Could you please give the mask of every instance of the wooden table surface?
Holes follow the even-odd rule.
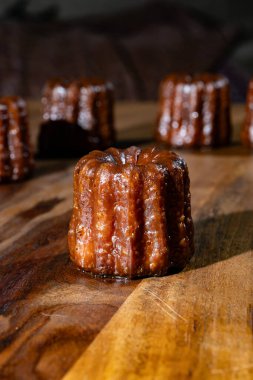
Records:
[[[234,141],[232,147],[203,152],[180,152],[188,163],[191,179],[192,207],[195,226],[196,254],[183,272],[171,276],[133,281],[120,281],[97,279],[86,276],[69,262],[66,236],[72,203],[72,177],[74,161],[38,161],[33,179],[19,184],[3,185],[0,189],[0,379],[44,380],[115,379],[120,380],[131,379],[253,379],[253,262],[252,258],[253,238],[253,157],[237,143],[244,107],[237,105],[233,107]],[[157,106],[153,103],[123,103],[116,106],[116,118],[120,147],[132,143],[148,143],[151,137]],[[40,116],[39,102],[29,102],[32,128],[32,140],[36,141]]]

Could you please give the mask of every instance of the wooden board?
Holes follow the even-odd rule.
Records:
[[[93,279],[78,271],[69,261],[66,237],[72,202],[72,174],[74,162],[69,161],[54,161],[38,162],[35,177],[29,181],[15,185],[1,186],[0,193],[0,379],[61,379],[64,375],[66,380],[95,379],[251,379],[253,375],[253,262],[252,257],[253,237],[253,158],[245,149],[235,144],[231,147],[207,152],[180,152],[188,162],[191,178],[192,204],[196,233],[196,253],[188,267],[181,273],[171,276],[131,282]],[[117,106],[116,117],[121,144],[132,140],[147,141],[152,135],[152,126],[155,119],[156,104],[121,104]],[[38,102],[30,102],[34,142],[38,133],[39,107]],[[238,138],[240,124],[243,117],[243,108],[237,105],[233,110],[235,124],[234,139]]]

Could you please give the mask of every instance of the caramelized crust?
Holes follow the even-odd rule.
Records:
[[[162,142],[175,147],[191,147],[220,146],[229,144],[231,131],[230,116],[229,82],[225,77],[214,74],[205,74],[192,76],[183,74],[172,74],[163,80],[160,87],[160,100],[158,120],[155,137],[157,141]]]
[[[249,148],[253,149],[253,79],[251,79],[249,83],[247,95],[246,106],[246,114],[245,121],[242,128],[241,139],[243,144]]]
[[[33,157],[31,151],[28,126],[26,103],[21,97],[2,97],[0,100],[0,182],[4,182],[22,180],[30,175],[33,167]]]
[[[48,81],[44,88],[42,97],[43,115],[43,123],[41,126],[39,141],[39,150],[42,156],[79,156],[86,152],[96,148],[105,148],[109,146],[114,142],[115,138],[113,114],[113,88],[111,84],[97,79],[82,79],[74,81],[54,80]]]
[[[125,150],[111,148],[105,151],[94,151],[83,157],[76,166],[74,174],[74,206],[68,234],[70,254],[71,259],[80,267],[87,271],[97,275],[135,277],[158,275],[163,275],[173,270],[183,268],[194,252],[193,237],[193,225],[191,213],[188,169],[183,159],[174,153],[155,148],[142,150],[136,147],[132,147]]]

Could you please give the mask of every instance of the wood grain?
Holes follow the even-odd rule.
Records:
[[[194,213],[196,236],[196,253],[188,267],[184,272],[168,277],[143,280],[86,351],[64,379],[68,380],[93,379],[252,379],[253,375],[253,257],[252,253],[253,243],[253,199],[252,195],[253,177],[253,161],[251,157],[236,154],[231,156],[223,150],[223,154],[185,154],[190,170],[192,182],[192,206]]]
[[[72,203],[72,174],[74,162],[68,161],[38,161],[34,179],[14,185],[3,185],[0,191],[0,379],[60,379],[65,375],[66,380],[93,379],[251,379],[253,375],[253,342],[252,338],[253,322],[253,262],[252,257],[253,237],[253,159],[250,153],[236,143],[229,148],[203,152],[180,152],[188,162],[191,177],[192,205],[196,234],[196,254],[185,271],[168,277],[129,282],[121,282],[91,278],[76,269],[69,261],[66,236]],[[152,122],[155,118],[156,104],[121,104],[117,106],[116,115],[120,144],[125,145],[129,141],[148,141],[152,135]],[[38,132],[39,102],[30,102],[33,140]],[[239,137],[239,126],[243,117],[243,107],[237,105],[233,110],[235,123],[234,138],[235,143]]]
[[[66,235],[69,221],[72,202],[72,180],[73,164],[64,161],[61,168],[53,163],[38,164],[37,176],[31,181],[18,184],[13,193],[14,185],[5,186],[0,190],[9,191],[9,197],[5,196],[0,215],[0,308],[1,312],[0,321],[0,367],[1,379],[55,379],[60,378],[91,341],[97,333],[111,317],[136,284],[115,282],[89,278],[75,268],[69,261]],[[47,165],[47,174],[42,173]]]
[[[78,362],[64,379],[66,380],[91,379],[207,379],[219,378],[226,379],[252,379],[253,372],[251,327],[246,321],[250,317],[252,301],[249,291],[251,285],[249,280],[252,275],[252,255],[245,253],[236,258],[232,258],[207,267],[191,271],[169,278],[145,280],[131,295],[105,328],[97,337]],[[240,296],[238,300],[234,298],[240,288]],[[248,281],[242,281],[246,277]]]

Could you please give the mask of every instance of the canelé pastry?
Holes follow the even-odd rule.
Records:
[[[41,156],[48,156],[52,157],[65,156],[74,156],[79,157],[91,150],[99,148],[103,149],[113,144],[115,136],[113,122],[113,88],[111,84],[95,79],[90,80],[84,79],[74,81],[54,80],[50,81],[45,85],[42,98],[43,114],[43,124],[42,122],[39,138],[39,152]]]
[[[155,148],[142,150],[136,146],[123,150],[112,148],[105,151],[94,151],[83,157],[76,166],[74,174],[74,206],[68,234],[70,257],[78,266],[91,273],[104,276],[121,276],[125,277],[158,276],[183,268],[193,254],[194,250],[193,239],[193,224],[191,216],[190,192],[189,187],[190,183],[187,166],[184,160],[175,153]]]
[[[27,114],[26,103],[21,97],[1,97],[0,100],[0,183],[5,182],[22,180],[30,175],[33,167],[33,158],[30,145]]]
[[[241,138],[244,145],[250,148],[253,148],[253,78],[252,78],[249,83],[247,95],[246,106],[246,114],[245,121],[242,128]]]
[[[231,131],[230,116],[230,95],[228,79],[223,76],[216,74],[189,75],[183,74],[173,74],[166,77],[162,82],[160,86],[160,99],[158,120],[155,137],[157,141],[162,142],[174,147],[188,147],[190,148],[223,146],[229,144]]]

